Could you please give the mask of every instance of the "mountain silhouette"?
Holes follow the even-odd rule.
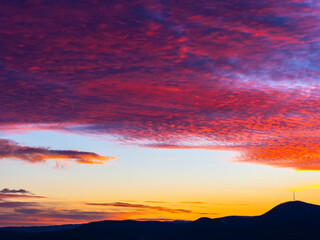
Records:
[[[289,202],[283,203],[275,207],[261,216],[265,218],[275,219],[279,219],[289,221],[297,220],[296,221],[302,220],[300,219],[304,217],[309,217],[309,218],[315,215],[319,215],[320,213],[320,206],[318,205],[311,204],[300,201],[293,201]]]
[[[135,221],[131,220],[119,221],[106,221],[94,222],[64,229],[57,228],[57,230],[48,232],[44,231],[36,232],[29,231],[24,235],[20,232],[4,229],[0,230],[0,240],[51,240],[55,239],[64,240],[100,240],[104,239],[117,240],[216,240],[232,240],[236,239],[251,240],[284,240],[288,239],[293,240],[320,240],[320,206],[299,201],[293,201],[280,204],[264,214],[259,216],[248,217],[238,216],[232,216],[213,219],[207,218],[201,218],[195,221],[186,222],[182,221],[167,222],[149,221]]]

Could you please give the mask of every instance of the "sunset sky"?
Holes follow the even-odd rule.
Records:
[[[173,0],[120,0],[114,1],[90,0],[0,0],[0,226],[44,225],[86,222],[111,219],[164,220],[194,220],[201,217],[214,218],[229,215],[259,215],[279,203],[292,200],[294,190],[298,199],[320,205],[320,2],[316,0]]]

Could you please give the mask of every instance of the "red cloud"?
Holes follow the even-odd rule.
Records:
[[[169,147],[237,150],[243,153],[243,161],[303,169],[318,169],[317,149],[319,145],[317,138],[312,135],[320,127],[319,116],[320,112],[319,57],[320,53],[319,28],[320,5],[316,2],[294,1],[239,1],[170,1],[165,4],[160,1],[156,4],[147,1],[101,2],[78,1],[76,5],[60,0],[49,3],[44,1],[21,3],[17,1],[6,2],[0,10],[0,27],[2,31],[0,38],[0,51],[2,55],[0,62],[0,127],[34,124],[84,133],[112,134],[122,141],[141,145]],[[72,151],[58,151],[41,148],[18,147],[24,153],[23,158],[31,162],[44,161],[50,158],[61,158],[72,159],[80,163],[100,163],[109,159],[96,154]],[[21,154],[12,157],[20,158]]]
[[[245,153],[241,157],[240,161],[250,162],[271,165],[279,167],[291,167],[296,168],[302,170],[320,170],[320,142],[318,137],[307,136],[307,137],[292,137],[291,138],[283,139],[282,138],[269,141],[264,144],[246,149]]]

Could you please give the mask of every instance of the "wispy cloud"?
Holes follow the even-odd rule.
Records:
[[[115,157],[103,156],[97,154],[92,152],[86,152],[74,150],[52,150],[48,148],[23,146],[13,141],[2,139],[0,139],[0,159],[9,158],[17,159],[31,163],[45,162],[50,159],[60,159],[69,161],[72,160],[80,164],[103,164],[108,161],[115,159]],[[11,193],[23,193],[22,190],[11,190]],[[10,193],[10,190],[4,188],[0,193]]]
[[[136,218],[133,220],[142,221],[173,221],[177,219],[163,218]]]
[[[77,210],[59,209],[59,210],[52,208],[45,208],[44,206],[36,208],[26,208],[22,207],[16,208],[13,212],[5,213],[0,213],[0,226],[19,226],[23,225],[25,226],[62,224],[61,223],[67,224],[70,223],[84,223],[92,221],[105,220],[111,219],[116,220],[125,219],[131,216],[134,213],[118,212],[96,212]]]
[[[74,223],[84,223],[92,221],[105,220],[109,219],[112,220],[121,220],[129,218],[132,216],[137,214],[137,211],[124,212],[120,211],[115,212],[113,211],[108,212],[104,211],[89,211],[81,209],[67,209],[63,207],[65,203],[61,202],[57,202],[46,198],[47,201],[36,201],[40,198],[45,198],[45,197],[35,195],[24,189],[20,189],[18,190],[5,188],[0,191],[0,226],[19,226],[50,225]],[[11,198],[16,199],[18,198],[21,201],[10,201]],[[27,201],[32,197],[32,202]]]
[[[42,196],[33,195],[17,194],[4,194],[0,193],[0,199],[13,198],[46,198]]]
[[[105,203],[86,203],[87,207],[85,208],[72,208],[72,209],[64,207],[71,205],[63,202],[58,202],[41,196],[33,195],[30,191],[23,189],[12,189],[4,188],[0,196],[0,226],[13,226],[44,225],[62,224],[77,223],[83,223],[92,221],[107,220],[122,220],[126,219],[145,220],[157,220],[162,221],[173,220],[161,215],[173,214],[177,215],[185,214],[194,216],[209,215],[216,215],[216,213],[199,212],[187,209],[159,206],[121,202]],[[145,201],[145,202],[162,204],[166,203],[161,201]],[[198,202],[185,202],[191,204],[201,204]],[[46,198],[39,201],[37,200],[40,198]],[[33,200],[28,202],[29,198]],[[19,201],[15,200],[19,197]],[[94,211],[90,210],[94,208]]]
[[[18,201],[20,202],[8,201],[1,201],[0,199],[0,208],[13,208],[24,207],[35,206],[38,204],[34,202],[24,202]]]
[[[172,213],[192,213],[192,211],[191,210],[181,209],[175,209],[164,207],[158,206],[154,206],[138,204],[134,204],[119,202],[115,202],[113,203],[87,203],[87,205],[96,206],[116,207],[132,208],[137,209],[147,209],[161,211]]]

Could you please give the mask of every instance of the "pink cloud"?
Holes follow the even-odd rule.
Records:
[[[31,163],[45,162],[50,159],[57,159],[72,160],[80,164],[103,164],[108,161],[115,159],[114,157],[101,156],[95,153],[89,152],[83,152],[75,150],[52,150],[47,148],[23,146],[16,143],[10,140],[0,139],[0,159],[9,158],[17,159]],[[0,193],[5,193],[3,194],[12,193],[23,193],[22,190],[9,190],[3,189]]]
[[[0,89],[1,107],[0,126],[48,126],[52,129],[72,131],[81,133],[110,134],[127,143],[145,146],[219,149],[242,151],[243,161],[276,166],[318,170],[317,150],[319,146],[318,139],[311,134],[320,127],[318,119],[320,111],[319,96],[319,26],[320,6],[317,2],[293,1],[201,1],[175,1],[166,3],[159,1],[154,5],[147,1],[101,2],[78,1],[77,6],[60,0],[52,2],[6,2],[0,12],[0,27],[2,31],[0,38]],[[81,163],[101,163],[111,159],[94,153],[52,150],[41,148],[24,147],[2,140],[0,144],[8,144],[24,154],[2,155],[34,162],[45,161],[50,158],[64,158]],[[293,149],[301,149],[302,153]]]

